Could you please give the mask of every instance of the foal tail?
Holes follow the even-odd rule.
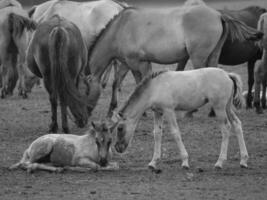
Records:
[[[233,105],[234,105],[236,109],[240,109],[245,105],[244,100],[244,98],[242,94],[242,85],[243,87],[242,81],[239,75],[234,73],[228,73],[228,74],[230,78],[233,82]]]
[[[71,77],[70,72],[68,65],[69,56],[68,51],[69,51],[70,39],[68,33],[66,29],[62,27],[55,27],[51,32],[49,36],[49,57],[51,65],[51,72],[52,98],[57,99],[57,95],[59,95],[60,101],[62,103],[66,103],[76,120],[76,122],[79,127],[83,127],[87,123],[88,117],[86,109],[86,103],[80,94],[76,87],[74,78]],[[77,67],[75,62],[73,68]],[[75,74],[71,75],[75,78]],[[75,72],[75,68],[73,71]]]

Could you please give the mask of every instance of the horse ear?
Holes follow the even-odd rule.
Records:
[[[96,124],[92,121],[91,122],[91,126],[94,128],[92,129],[96,129]]]

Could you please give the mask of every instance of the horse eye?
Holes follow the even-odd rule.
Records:
[[[124,131],[123,130],[123,127],[121,126],[119,126],[117,130],[120,132]]]

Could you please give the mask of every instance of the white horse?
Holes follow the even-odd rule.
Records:
[[[266,96],[267,76],[267,13],[265,13],[261,15],[261,16],[258,23],[258,30],[263,31],[264,35],[262,39],[259,43],[259,44],[263,50],[263,54],[262,58],[260,62],[256,67],[254,72],[255,86],[255,90],[254,97],[253,102],[254,100],[254,105],[256,108],[256,112],[260,114],[261,113],[263,113],[263,109],[266,109]],[[262,95],[259,94],[263,93],[262,94]]]
[[[31,18],[39,23],[45,21],[55,15],[62,17],[70,21],[76,25],[80,30],[80,31],[88,49],[90,48],[93,42],[98,35],[101,31],[111,19],[128,5],[114,0],[104,0],[85,2],[78,2],[62,0],[51,0],[39,5],[33,7],[29,10],[29,14]],[[109,73],[105,73],[102,77],[102,84],[105,85],[107,81]],[[90,72],[89,68],[85,70],[87,76]],[[94,94],[92,95],[96,96],[99,94]],[[106,71],[109,72],[110,68]],[[27,79],[31,81],[31,78]]]
[[[111,131],[107,128],[105,124],[98,124],[92,123],[92,128],[83,135],[79,136],[78,135],[64,134],[50,134],[44,135],[38,138],[32,142],[30,146],[26,149],[21,160],[17,163],[11,166],[10,169],[15,169],[20,168],[25,169],[29,172],[39,169],[44,170],[55,172],[60,172],[65,168],[73,170],[77,169],[74,167],[80,167],[89,168],[95,170],[103,168],[110,169],[118,167],[116,163],[109,162],[111,158],[111,151],[110,146],[112,141],[111,136]]]
[[[181,154],[182,164],[182,168],[189,168],[188,159],[188,154],[182,141],[181,134],[179,127],[176,121],[176,117],[175,110],[190,111],[201,107],[207,103],[213,108],[220,123],[222,135],[222,141],[220,155],[215,165],[216,168],[222,168],[224,162],[227,158],[227,153],[229,137],[231,132],[235,133],[238,139],[241,156],[241,167],[247,167],[248,154],[243,136],[241,123],[234,111],[234,107],[241,108],[244,103],[242,93],[242,83],[239,76],[233,73],[228,73],[221,69],[217,68],[205,68],[182,72],[166,71],[162,71],[153,73],[145,78],[137,87],[122,107],[112,116],[113,128],[117,126],[117,131],[115,147],[117,152],[122,153],[125,151],[133,136],[137,124],[142,114],[150,107],[154,112],[154,134],[155,144],[153,157],[148,166],[154,170],[157,170],[157,163],[161,157],[161,142],[162,134],[163,114],[166,118],[170,125],[171,134],[174,136]]]

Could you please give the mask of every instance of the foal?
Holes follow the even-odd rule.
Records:
[[[58,172],[62,171],[64,166],[77,166],[89,168],[96,170],[102,167],[106,167],[110,165],[109,161],[111,157],[111,151],[110,147],[112,139],[110,130],[103,123],[97,124],[92,123],[92,128],[86,132],[86,134],[81,136],[68,134],[49,134],[41,136],[31,143],[24,153],[22,159],[17,163],[11,166],[10,169],[16,169],[18,168],[27,169],[28,173],[38,169],[50,171],[54,172]]]
[[[243,136],[241,123],[234,111],[234,107],[239,108],[243,105],[242,87],[242,83],[239,76],[232,73],[228,73],[221,69],[217,68],[203,68],[194,70],[181,72],[167,71],[156,72],[146,77],[130,96],[123,106],[119,109],[118,114],[114,113],[112,119],[113,123],[112,127],[117,127],[117,131],[115,147],[117,152],[122,153],[125,151],[133,136],[137,123],[142,115],[148,108],[152,108],[154,115],[154,136],[155,142],[153,158],[149,164],[149,168],[157,169],[157,163],[160,159],[161,155],[161,143],[163,119],[163,114],[168,120],[170,127],[171,133],[174,137],[177,143],[181,156],[183,168],[189,168],[188,159],[188,154],[182,141],[180,130],[176,120],[175,110],[186,111],[191,111],[199,108],[208,103],[213,108],[220,123],[222,135],[222,141],[220,155],[215,165],[216,168],[222,168],[223,163],[227,158],[227,152],[230,132],[235,133],[238,139],[239,146],[241,155],[241,159],[240,163],[241,167],[247,167],[248,154]]]

